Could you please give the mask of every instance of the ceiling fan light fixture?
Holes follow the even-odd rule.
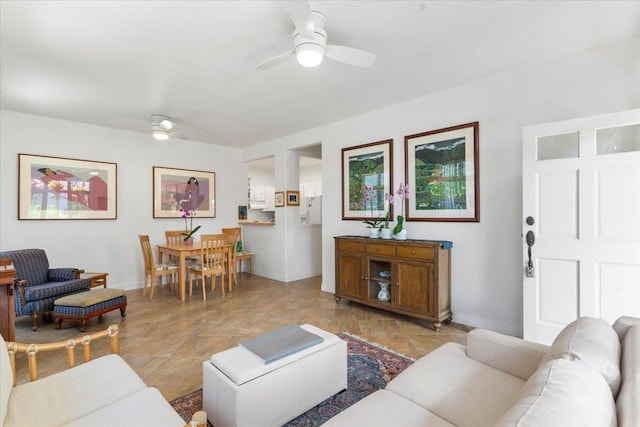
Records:
[[[151,115],[151,124],[152,134],[155,140],[162,142],[166,142],[169,138],[169,132],[175,125],[171,118],[167,116],[161,115]]]
[[[323,47],[317,44],[313,43],[306,43],[296,47],[296,57],[297,61],[301,66],[308,67],[314,67],[318,66],[322,62],[324,55],[324,51]]]
[[[162,128],[167,130],[171,130],[175,125],[171,120],[167,119],[163,119],[159,124]]]
[[[167,130],[163,129],[158,126],[152,126],[152,134],[154,139],[160,142],[164,142],[168,140],[169,138],[169,134]]]

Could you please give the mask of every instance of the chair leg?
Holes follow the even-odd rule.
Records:
[[[151,278],[150,289],[149,300],[151,300],[153,298],[154,290],[158,279],[159,278],[154,275],[153,274]]]
[[[32,327],[33,331],[37,331],[37,325],[39,316],[37,312],[33,312],[32,315],[32,319],[33,325]]]
[[[203,296],[203,300],[206,301],[206,276],[204,275],[202,275],[202,286]]]
[[[224,280],[225,275],[224,272],[220,274],[221,280],[221,282],[222,296],[225,297],[225,278]]]
[[[147,295],[146,294],[146,289],[148,285],[148,281],[149,275],[145,272],[144,280],[143,285],[143,296]]]
[[[191,298],[192,294],[193,277],[193,274],[191,274],[189,280],[189,295]]]

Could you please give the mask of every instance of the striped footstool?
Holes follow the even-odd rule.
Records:
[[[80,331],[85,333],[88,320],[93,317],[100,316],[105,313],[119,308],[123,318],[127,315],[125,313],[127,302],[125,291],[121,289],[105,288],[101,288],[66,296],[54,301],[54,307],[53,316],[56,324],[55,328],[60,330],[63,319],[68,319],[80,321]]]

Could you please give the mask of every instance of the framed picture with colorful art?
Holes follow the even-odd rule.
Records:
[[[153,218],[174,218],[179,217],[180,209],[187,209],[194,212],[195,216],[202,218],[215,218],[216,214],[215,193],[215,172],[158,167],[153,166]]]
[[[426,221],[479,222],[480,215],[479,210],[479,122],[474,122],[461,125],[405,136],[405,174],[406,182],[410,187],[406,217],[407,221]]]
[[[112,220],[117,218],[117,163],[24,154],[18,154],[19,167],[18,220],[65,220],[98,219]]]
[[[392,219],[393,217],[393,206],[385,202],[385,195],[392,193],[393,140],[385,140],[342,149],[342,220],[367,220],[384,219],[388,207]]]

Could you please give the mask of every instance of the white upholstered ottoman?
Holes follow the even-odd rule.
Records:
[[[347,387],[347,343],[335,335],[311,325],[300,325],[305,330],[323,338],[323,342],[267,364],[257,356],[241,346],[236,347],[214,354],[211,359],[203,362],[203,409],[207,412],[209,421],[216,427],[255,427],[280,426]]]

